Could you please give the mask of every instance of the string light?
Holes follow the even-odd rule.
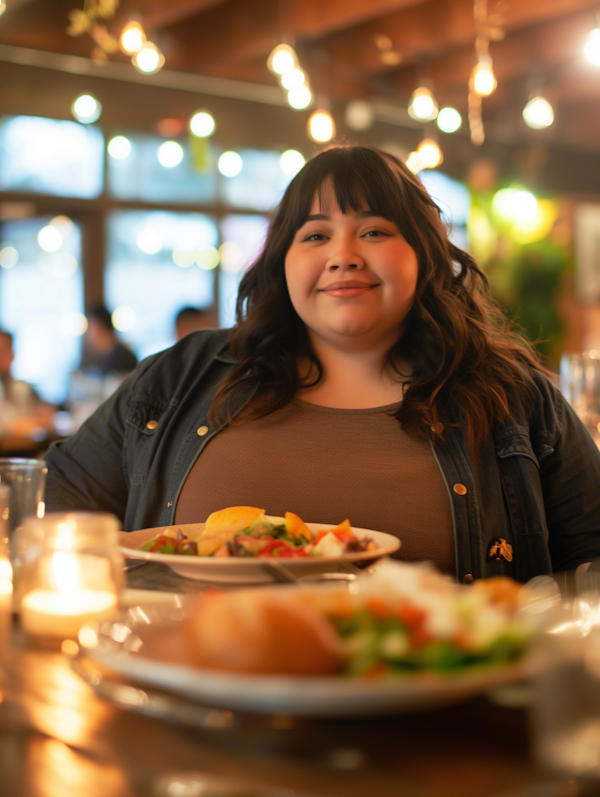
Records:
[[[289,91],[290,90],[304,85],[306,78],[305,73],[299,68],[295,68],[288,71],[282,75],[280,81],[282,86]]]
[[[218,168],[221,174],[226,177],[233,177],[237,175],[242,171],[243,165],[243,161],[240,155],[234,151],[225,151],[220,157],[218,161]]]
[[[347,125],[352,129],[358,131],[364,131],[370,128],[374,122],[374,112],[371,104],[363,100],[354,100],[347,104],[345,115],[345,120]]]
[[[71,108],[74,117],[82,124],[89,124],[95,122],[100,116],[102,112],[102,105],[91,95],[85,94],[77,97],[73,102]]]
[[[313,100],[313,97],[312,93],[307,85],[303,85],[299,87],[291,89],[288,93],[287,98],[291,107],[298,110],[302,110],[310,106]]]
[[[133,65],[142,73],[147,74],[152,74],[158,72],[163,66],[165,62],[165,57],[156,45],[150,41],[146,41],[140,50],[133,56],[132,61]]]
[[[205,138],[210,136],[214,133],[216,126],[214,118],[208,111],[198,111],[191,117],[189,125],[191,133],[195,136],[201,138]]]
[[[438,106],[431,91],[427,88],[422,86],[415,90],[411,98],[408,108],[409,115],[414,119],[421,121],[430,121],[436,118],[438,111]]]
[[[294,176],[305,164],[305,159],[303,155],[296,150],[286,150],[280,157],[280,169],[286,174]]]
[[[522,114],[525,121],[528,126],[533,129],[543,129],[548,127],[554,123],[554,112],[551,104],[543,96],[536,96],[528,102],[523,110]]]
[[[296,68],[298,61],[297,56],[293,48],[286,44],[279,44],[271,52],[267,61],[267,65],[271,72],[280,76]]]
[[[452,133],[457,131],[461,127],[462,121],[462,117],[458,111],[452,107],[445,107],[440,110],[437,117],[437,124],[440,130],[447,133]]]
[[[481,97],[486,97],[491,95],[496,89],[497,83],[493,70],[492,60],[490,55],[487,53],[480,55],[479,60],[472,73],[472,83],[474,91]]]
[[[406,165],[414,174],[424,169],[432,169],[443,163],[443,155],[437,142],[432,139],[423,139],[420,143],[416,151],[411,152],[406,160]]]
[[[309,117],[308,128],[309,136],[315,141],[319,143],[325,143],[331,140],[335,135],[335,124],[333,118],[329,112],[324,110],[320,110],[315,112]]]
[[[600,67],[600,27],[596,27],[588,34],[584,48],[584,53],[590,63]]]
[[[128,55],[136,55],[142,48],[146,41],[146,36],[142,27],[138,22],[132,21],[125,25],[120,35],[119,42],[121,50]]]
[[[0,16],[2,16],[5,12],[7,8],[6,3],[5,4],[4,0],[0,0]]]
[[[122,160],[128,157],[132,151],[131,142],[124,136],[114,136],[109,142],[107,147],[109,155],[116,160]]]
[[[182,161],[184,153],[183,149],[179,143],[174,141],[166,141],[157,149],[157,157],[161,165],[167,168],[172,168],[178,165]]]

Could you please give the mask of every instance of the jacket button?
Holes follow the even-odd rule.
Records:
[[[155,420],[150,420],[146,425],[148,429],[153,430],[157,428],[158,424],[159,423]]]
[[[208,427],[206,426],[202,426],[198,428],[197,431],[198,436],[202,436],[206,435],[208,431]]]
[[[464,495],[467,493],[467,489],[464,484],[460,483],[456,483],[453,487],[454,492],[459,495]]]
[[[173,504],[173,502],[172,501],[168,501],[167,506],[168,508],[172,508]]]
[[[462,580],[464,585],[465,584],[467,585],[473,583],[474,579],[472,574],[469,573],[464,576]]]

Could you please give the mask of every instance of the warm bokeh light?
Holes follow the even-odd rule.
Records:
[[[145,74],[151,74],[160,70],[164,64],[165,60],[164,56],[155,44],[147,40],[144,45],[132,59],[133,65],[141,72]]]
[[[244,254],[239,244],[234,241],[225,241],[219,248],[219,252],[222,270],[228,273],[238,273],[243,269],[244,263]]]
[[[5,245],[0,251],[0,267],[7,269],[13,268],[18,263],[19,257],[18,249],[10,245]]]
[[[174,141],[166,141],[157,149],[157,157],[161,165],[167,168],[172,168],[180,164],[184,154],[183,149],[180,144]]]
[[[79,312],[73,312],[65,315],[61,320],[61,330],[64,335],[71,337],[80,337],[87,331],[88,323],[86,316]]]
[[[310,117],[308,123],[308,132],[310,137],[315,141],[319,143],[325,143],[331,140],[335,135],[335,124],[333,118],[329,112],[324,110],[320,110],[314,112]]]
[[[215,247],[209,246],[211,247],[205,247],[196,251],[195,256],[196,263],[201,269],[209,271],[215,269],[219,263],[220,259],[219,251]]]
[[[306,84],[301,86],[297,87],[290,90],[287,95],[288,101],[291,107],[298,110],[302,110],[308,107],[312,102],[313,98],[312,93]]]
[[[147,254],[155,254],[161,250],[162,246],[162,241],[160,235],[151,228],[148,228],[141,231],[138,235],[136,241],[139,249]]]
[[[125,306],[120,306],[115,309],[111,317],[113,325],[119,332],[126,332],[131,330],[136,326],[137,318],[135,311],[131,307]]]
[[[475,67],[472,74],[472,83],[474,91],[482,97],[486,97],[492,94],[496,88],[497,82],[493,71],[492,60],[490,55],[481,56],[478,63]]]
[[[187,249],[177,248],[172,251],[172,258],[174,263],[181,268],[187,268],[191,266],[195,263],[195,251]]]
[[[130,155],[132,149],[131,142],[124,136],[119,135],[112,138],[107,145],[108,152],[111,157],[117,160],[122,160],[126,158]]]
[[[209,137],[214,133],[216,126],[213,116],[207,111],[198,111],[191,117],[189,125],[191,133],[195,136],[201,138]]]
[[[516,192],[513,198],[513,215],[515,219],[528,220],[533,219],[537,212],[537,201],[534,195],[528,191],[523,190]]]
[[[73,102],[71,108],[74,117],[82,124],[89,124],[95,122],[100,117],[102,110],[101,104],[91,95],[84,94],[77,97]]]
[[[4,0],[0,0],[0,16],[2,16],[5,12],[7,8],[6,3]]]
[[[287,91],[304,85],[306,77],[303,71],[299,68],[294,68],[284,73],[281,77],[281,84]]]
[[[218,161],[218,168],[221,174],[226,177],[233,177],[239,174],[243,167],[243,161],[240,155],[234,151],[227,151],[222,153]]]
[[[132,21],[125,25],[121,33],[119,41],[122,51],[129,55],[134,55],[140,51],[146,42],[146,37],[143,28],[138,22]]]
[[[584,48],[584,53],[589,62],[596,66],[600,66],[600,28],[595,28],[588,34]]]
[[[447,133],[452,133],[457,131],[460,127],[462,123],[462,118],[459,112],[454,107],[445,107],[440,110],[437,117],[437,124],[440,130]]]
[[[374,122],[374,113],[371,104],[363,100],[353,100],[346,105],[345,118],[346,124],[353,130],[361,132],[370,128]]]
[[[280,161],[280,165],[281,169],[285,174],[294,175],[303,168],[306,162],[304,156],[296,150],[290,149],[281,154]]]
[[[417,150],[410,153],[406,161],[406,165],[414,174],[424,169],[431,169],[435,168],[443,162],[443,154],[437,142],[432,139],[423,139],[418,146]]]
[[[408,112],[411,117],[417,120],[424,121],[430,121],[436,118],[438,111],[438,106],[431,91],[425,87],[419,87],[414,92],[411,98],[408,108]]]
[[[60,230],[56,227],[50,224],[41,229],[37,237],[39,246],[46,252],[55,252],[59,250],[63,243],[63,236]]]
[[[293,48],[286,44],[280,44],[272,50],[268,58],[267,64],[270,71],[278,75],[282,75],[293,69],[297,66],[297,57]]]
[[[523,117],[527,125],[533,129],[543,129],[548,127],[554,123],[554,112],[551,104],[543,96],[537,96],[529,101],[526,105],[523,111]]]

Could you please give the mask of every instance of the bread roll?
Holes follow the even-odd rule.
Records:
[[[230,507],[211,513],[207,519],[202,537],[203,536],[213,536],[220,535],[229,540],[238,533],[249,526],[264,514],[265,510],[260,508],[245,506],[238,506],[236,507]]]
[[[249,673],[304,675],[326,675],[338,672],[342,665],[340,647],[334,630],[314,606],[285,598],[279,592],[276,596],[266,591],[257,590],[204,594],[186,624],[188,643],[194,661],[199,667]]]

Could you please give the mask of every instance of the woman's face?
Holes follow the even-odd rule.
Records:
[[[313,201],[308,219],[296,234],[286,256],[285,269],[287,284],[292,304],[312,336],[316,336],[335,346],[350,350],[383,349],[387,351],[401,336],[405,319],[413,303],[417,286],[418,266],[416,254],[400,233],[395,223],[385,218],[373,215],[367,207],[356,213],[351,210],[345,215],[337,205],[331,184],[325,190],[325,207],[320,207],[318,195]]]

